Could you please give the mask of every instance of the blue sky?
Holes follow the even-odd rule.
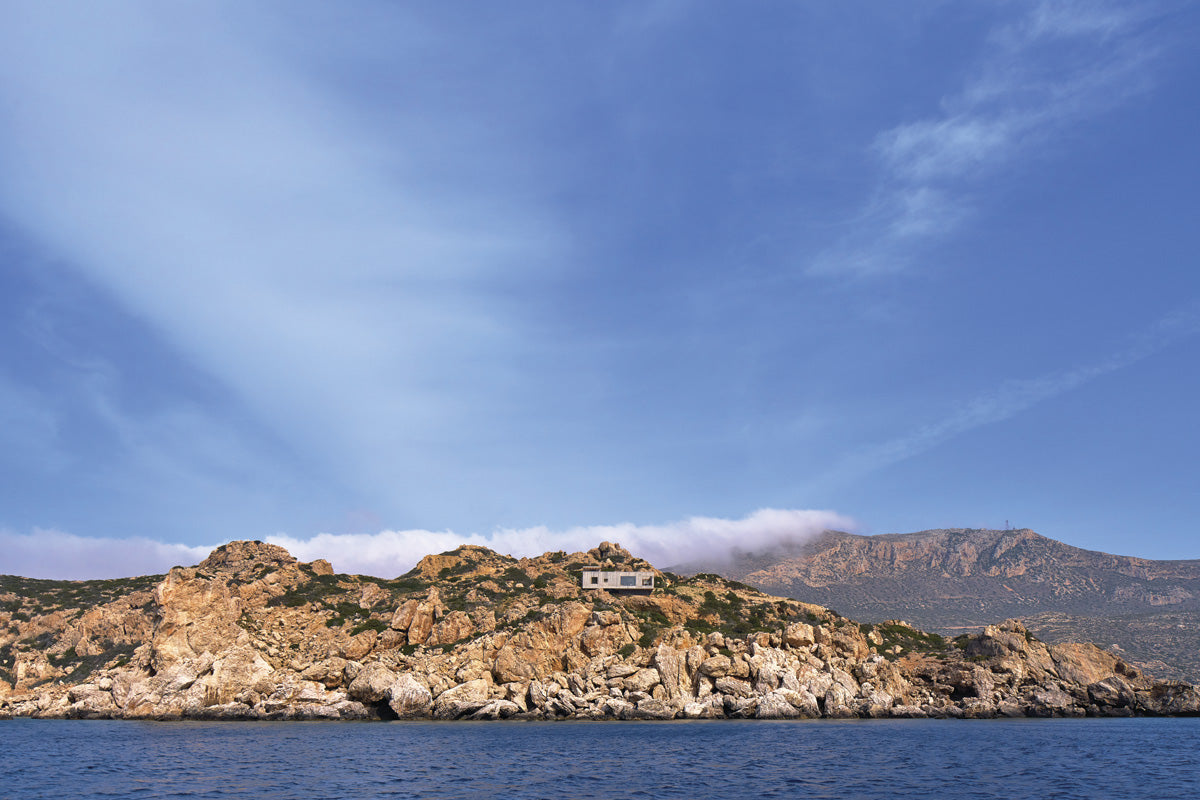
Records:
[[[0,489],[0,571],[61,577],[161,569],[236,537],[280,540],[301,555],[382,573],[461,540],[532,552],[620,535],[659,559],[837,526],[872,533],[1016,524],[1085,548],[1156,558],[1196,558],[1199,339],[1200,9],[1193,3],[717,3],[659,2],[590,4],[8,4],[0,37]]]

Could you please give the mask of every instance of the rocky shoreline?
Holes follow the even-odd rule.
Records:
[[[164,577],[125,584],[20,581],[0,596],[0,718],[263,720],[435,720],[919,718],[1065,717],[1200,714],[1200,692],[1190,684],[1152,680],[1110,653],[1089,644],[1047,645],[1014,619],[950,641],[903,624],[860,625],[824,608],[768,595],[711,574],[684,578],[656,571],[661,589],[646,597],[625,597],[579,588],[579,564],[650,570],[651,566],[608,542],[586,553],[556,553],[520,560],[472,546],[425,558],[414,571],[393,580],[334,574],[328,562],[299,563],[279,547],[254,542],[235,542],[219,548],[197,567],[176,567]],[[90,591],[95,602],[76,602]]]

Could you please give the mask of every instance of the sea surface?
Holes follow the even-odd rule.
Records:
[[[16,720],[0,722],[0,798],[19,800],[39,798],[250,798],[262,799],[355,798],[756,798],[1046,798],[1183,800],[1200,797],[1200,719],[782,721],[417,723],[166,723]]]

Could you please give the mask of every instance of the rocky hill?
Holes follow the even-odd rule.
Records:
[[[64,582],[5,577],[0,584],[0,717],[194,719],[596,718],[1061,716],[1200,713],[1200,693],[1192,685],[1154,681],[1115,656],[1091,645],[1046,645],[1013,621],[950,640],[900,622],[863,626],[821,607],[769,595],[709,573],[686,578],[659,572],[659,587],[650,596],[621,596],[579,588],[580,568],[591,563],[629,569],[654,569],[614,544],[604,543],[589,552],[517,559],[472,546],[425,557],[413,571],[393,580],[335,573],[328,562],[300,563],[280,547],[256,542],[235,542],[218,548],[197,567],[175,567],[166,575],[110,581]]]
[[[1155,561],[1079,549],[1023,529],[1006,531],[952,529],[872,536],[830,532],[789,552],[743,557],[724,572],[764,590],[828,606],[859,619],[880,620],[901,616],[926,629],[952,634],[979,628],[999,618],[1021,618],[1038,636],[1050,641],[1086,640],[1117,648],[1129,661],[1164,676],[1200,681],[1200,560]]]

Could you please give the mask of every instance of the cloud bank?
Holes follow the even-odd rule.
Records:
[[[120,538],[89,538],[55,530],[35,528],[32,533],[26,534],[0,530],[0,574],[46,579],[83,579],[114,578],[163,573],[173,566],[195,564],[211,552],[209,547],[160,542],[140,537]]]
[[[605,540],[616,542],[661,568],[680,563],[721,560],[736,551],[761,551],[798,543],[831,528],[846,530],[856,527],[851,519],[828,510],[760,509],[740,519],[696,517],[660,525],[621,524],[580,526],[557,531],[543,526],[518,529],[500,529],[488,535],[423,530],[385,531],[372,534],[320,534],[306,539],[277,534],[264,539],[284,547],[301,561],[327,558],[338,572],[394,577],[412,568],[423,555],[447,551],[463,544],[479,545],[521,558],[559,550],[571,552],[590,549]],[[90,539],[56,531],[36,530],[30,534],[0,532],[0,548],[5,554],[0,573],[39,578],[72,579],[109,578],[164,572],[172,566],[198,564],[215,546],[190,546],[133,538]]]

